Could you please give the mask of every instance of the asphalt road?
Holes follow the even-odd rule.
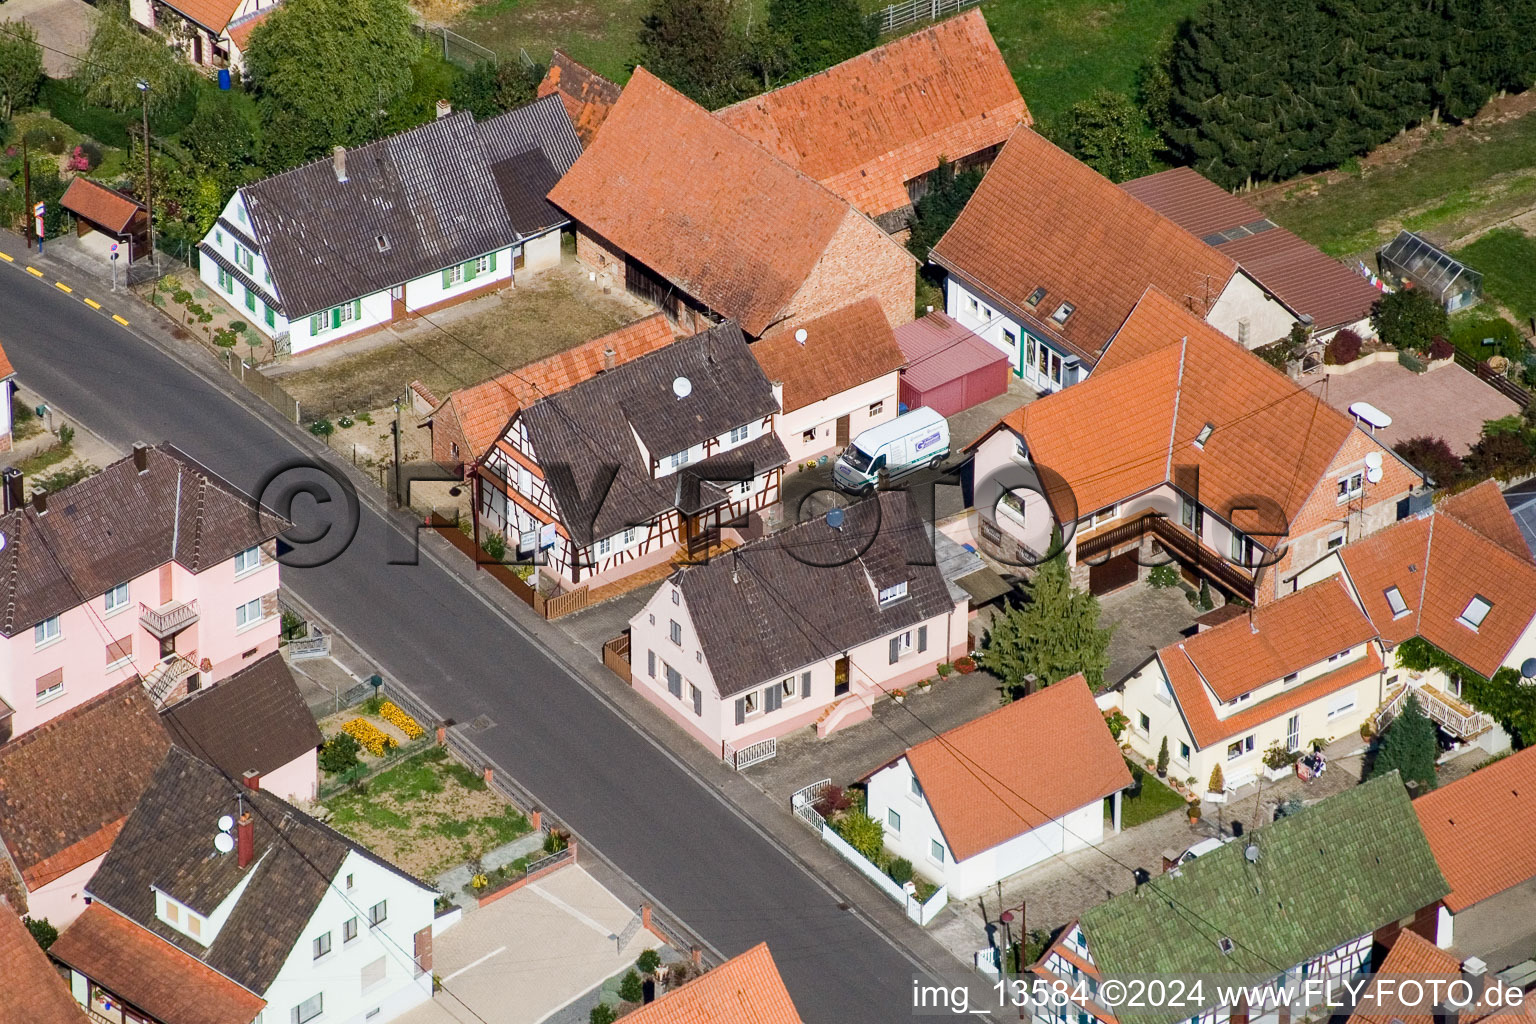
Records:
[[[445,570],[424,559],[416,567],[386,564],[409,549],[390,524],[363,504],[358,537],[337,560],[317,569],[284,569],[283,581],[445,716],[462,723],[487,714],[495,726],[473,735],[474,742],[625,871],[728,956],[766,939],[803,1017],[809,1022],[885,1024],[910,1018],[912,965],[860,918],[839,909],[832,895],[548,656]],[[174,359],[43,282],[5,266],[0,273],[0,338],[21,379],[113,443],[169,440],[241,487],[252,488],[274,467],[304,455],[286,436]]]

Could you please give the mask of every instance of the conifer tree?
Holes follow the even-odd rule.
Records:
[[[1026,676],[1033,673],[1042,685],[1053,683],[1081,671],[1092,689],[1102,685],[1108,662],[1107,648],[1113,629],[1098,627],[1100,608],[1096,597],[1071,585],[1065,554],[1060,554],[1041,565],[1029,585],[1029,601],[1023,606],[1009,609],[995,620],[978,661],[1002,681],[1005,696],[1011,700],[1021,698]]]
[[[1386,727],[1370,768],[1369,777],[1374,778],[1394,770],[1399,772],[1404,783],[1415,782],[1419,794],[1432,790],[1436,786],[1435,769],[1438,747],[1434,725],[1423,712],[1416,695],[1410,694],[1398,716]]]

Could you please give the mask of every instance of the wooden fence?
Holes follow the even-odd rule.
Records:
[[[627,683],[632,682],[630,650],[630,635],[627,631],[604,643],[602,650],[603,664]]]
[[[552,620],[584,609],[590,603],[590,590],[585,584],[567,592],[552,596],[543,595],[518,575],[511,566],[498,562],[458,527],[457,523],[433,512],[428,516],[426,524],[446,539],[456,548],[471,558],[484,570],[542,617]]]
[[[977,4],[981,0],[906,0],[887,6],[876,14],[881,33],[889,33],[914,23],[926,21],[936,21],[948,15]]]
[[[1456,364],[1471,372],[1501,394],[1515,402],[1524,410],[1531,404],[1532,398],[1531,394],[1502,375],[1495,372],[1466,353],[1458,349],[1453,353]]]
[[[299,401],[255,367],[247,365],[233,349],[214,349],[221,357],[231,375],[240,381],[254,394],[296,425],[301,422],[301,409]]]

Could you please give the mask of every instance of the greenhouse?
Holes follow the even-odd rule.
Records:
[[[1474,304],[1482,294],[1482,275],[1415,233],[1404,230],[1377,254],[1382,276],[1395,286],[1409,286],[1425,290],[1434,295],[1449,313]]]

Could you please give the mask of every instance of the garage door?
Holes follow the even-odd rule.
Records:
[[[1092,595],[1102,595],[1129,585],[1137,581],[1137,565],[1134,551],[1110,558],[1101,564],[1089,566],[1089,588]]]

